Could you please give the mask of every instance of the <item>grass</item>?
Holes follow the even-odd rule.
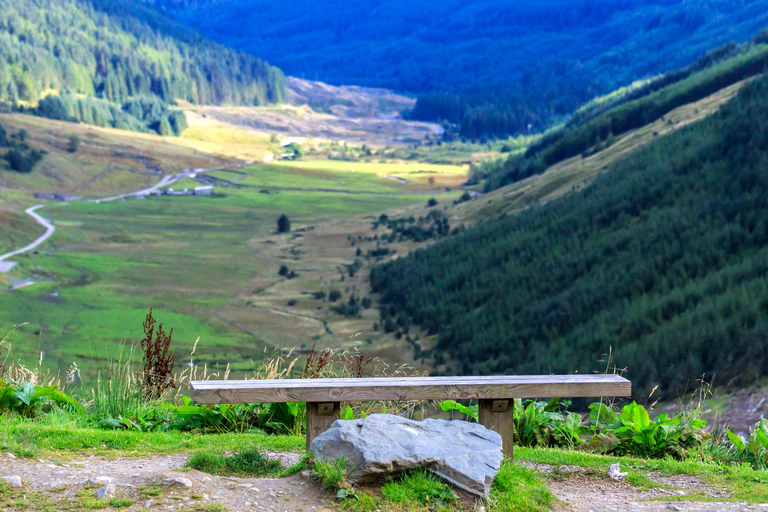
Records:
[[[230,456],[218,451],[203,451],[193,454],[187,463],[186,467],[215,475],[247,477],[258,477],[270,475],[274,476],[283,473],[283,468],[279,460],[271,459],[263,455],[258,449],[251,448],[238,451]]]
[[[246,441],[255,450],[288,451],[298,451],[305,445],[304,437],[294,436],[269,436],[265,434],[192,434],[173,431],[147,433],[143,432],[103,430],[77,427],[73,420],[71,424],[47,425],[43,422],[33,422],[10,418],[0,423],[0,451],[13,453],[17,456],[28,458],[65,456],[69,453],[86,453],[100,455],[106,457],[142,457],[167,454],[207,452],[237,452]]]
[[[337,493],[340,489],[349,487],[347,481],[348,461],[342,457],[334,461],[318,460],[313,462],[310,471],[310,475],[321,484],[322,488],[327,492],[332,493]]]
[[[443,507],[456,501],[458,497],[452,488],[435,475],[426,470],[417,470],[403,475],[398,479],[384,485],[381,490],[382,497],[397,504]]]
[[[434,181],[434,187],[447,186],[457,187],[466,181],[468,171],[467,167],[456,165],[447,165],[405,161],[401,162],[370,162],[331,160],[308,160],[299,162],[280,162],[276,164],[285,167],[296,167],[300,164],[302,169],[308,169],[335,173],[371,175],[376,177],[391,176],[404,179],[409,183],[423,186],[428,185],[430,176]],[[396,180],[389,180],[396,184]]]
[[[705,501],[745,501],[749,503],[763,503],[768,495],[768,470],[754,470],[746,465],[731,465],[703,462],[692,459],[681,461],[670,459],[649,460],[630,457],[613,457],[590,454],[582,452],[556,449],[517,448],[515,452],[515,459],[539,464],[579,466],[592,469],[594,474],[606,475],[610,464],[620,463],[622,471],[629,472],[625,480],[639,487],[664,487],[649,480],[647,476],[649,472],[657,472],[664,476],[687,475],[698,477],[706,484],[712,487],[725,490],[730,497],[709,498],[702,495],[687,495],[678,499]]]

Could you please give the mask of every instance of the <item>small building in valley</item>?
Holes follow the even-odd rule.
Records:
[[[213,187],[211,186],[199,186],[194,188],[194,195],[197,196],[211,196],[213,193]]]

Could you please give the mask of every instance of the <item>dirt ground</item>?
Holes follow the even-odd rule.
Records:
[[[119,458],[111,460],[95,456],[86,456],[67,461],[15,459],[7,454],[0,454],[0,477],[20,475],[24,488],[49,493],[56,499],[73,498],[87,486],[95,488],[111,483],[116,486],[116,497],[130,499],[135,503],[125,510],[192,510],[216,503],[223,505],[227,511],[315,512],[327,511],[329,502],[322,490],[305,476],[299,475],[280,479],[268,478],[236,478],[211,476],[198,471],[180,471],[188,459],[187,455],[158,456],[146,459]],[[300,455],[292,453],[277,454],[272,452],[269,457],[279,457],[285,466],[298,462]],[[148,496],[147,489],[163,489],[160,496]]]
[[[95,495],[96,489],[110,483],[116,486],[116,498],[130,498],[134,504],[125,510],[175,510],[179,511],[214,510],[213,504],[221,504],[228,511],[311,512],[331,512],[334,501],[304,474],[280,479],[217,477],[193,470],[182,471],[188,455],[159,456],[150,458],[125,458],[107,459],[97,456],[86,456],[64,460],[41,460],[18,459],[8,454],[0,454],[0,477],[20,476],[24,489],[44,492],[56,499],[74,498],[85,488]],[[615,481],[586,468],[525,464],[549,475],[548,485],[560,502],[553,508],[558,512],[593,512],[618,511],[666,512],[670,511],[705,512],[768,511],[768,503],[752,505],[723,501],[685,501],[685,495],[727,500],[730,496],[722,490],[707,485],[697,477],[682,475],[667,477],[652,472],[647,477],[660,484],[659,488],[642,489],[623,481]],[[279,458],[286,467],[298,462],[300,455],[295,453],[267,453],[270,457]],[[146,492],[163,489],[159,497]]]
[[[525,464],[551,476],[548,482],[549,489],[561,503],[554,508],[558,512],[596,512],[619,511],[666,512],[673,511],[696,512],[729,512],[759,510],[768,511],[768,504],[750,505],[746,503],[716,501],[718,499],[729,499],[728,493],[707,485],[700,479],[694,476],[680,475],[666,477],[656,473],[647,474],[649,479],[660,484],[660,488],[651,488],[645,489],[636,487],[625,481],[615,481],[602,474],[580,467],[554,467],[544,464]],[[686,501],[685,496],[706,497],[714,501]]]

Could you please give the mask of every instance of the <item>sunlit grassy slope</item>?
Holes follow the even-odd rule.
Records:
[[[484,195],[469,203],[465,203],[456,208],[456,214],[467,220],[474,221],[483,219],[496,214],[516,212],[535,204],[542,204],[563,196],[568,193],[584,188],[597,176],[606,171],[616,162],[631,152],[655,139],[714,113],[725,103],[736,95],[749,79],[723,89],[699,101],[677,108],[659,120],[626,134],[611,146],[588,157],[577,156],[563,161],[549,168],[542,174],[533,176]]]

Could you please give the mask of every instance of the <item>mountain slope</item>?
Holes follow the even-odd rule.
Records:
[[[50,92],[64,90],[121,104],[132,98],[150,96],[166,102],[182,99],[193,103],[258,105],[283,101],[286,97],[283,72],[258,59],[207,41],[192,31],[177,25],[155,10],[131,1],[101,0],[0,0],[0,102],[15,103],[20,101],[34,103]]]
[[[768,77],[749,82],[719,113],[655,140],[618,163],[586,189],[522,213],[482,223],[467,232],[374,269],[371,279],[374,291],[381,294],[381,320],[405,330],[413,323],[437,336],[436,361],[449,357],[448,370],[463,373],[531,373],[590,372],[601,368],[599,361],[612,347],[615,363],[628,368],[637,396],[643,396],[658,384],[663,395],[672,396],[705,373],[723,384],[732,379],[747,382],[768,372],[768,211]]]
[[[399,0],[347,2],[297,0],[288,11],[283,4],[264,0],[147,0],[165,8],[183,23],[197,28],[214,40],[269,59],[290,74],[332,83],[383,87],[420,94],[447,92],[449,96],[426,95],[417,108],[417,119],[462,121],[462,113],[455,110],[477,109],[491,103],[490,111],[503,109],[506,117],[477,131],[468,126],[461,135],[472,137],[541,128],[559,116],[567,115],[591,98],[641,78],[685,66],[708,50],[731,41],[744,41],[768,24],[768,0],[718,0],[703,2],[680,0],[623,1],[597,0],[570,0],[519,2],[496,0],[458,1]]]

